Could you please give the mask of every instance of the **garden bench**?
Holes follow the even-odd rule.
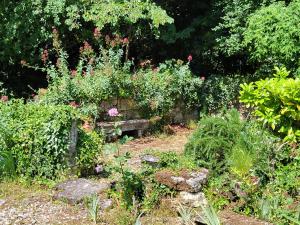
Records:
[[[118,121],[118,125],[122,131],[122,133],[125,132],[135,131],[137,132],[137,136],[140,137],[143,135],[144,130],[146,130],[149,126],[149,120],[143,119],[133,119],[135,120]],[[99,122],[98,125],[98,127],[102,128],[107,135],[109,138],[113,132],[115,128],[115,122]]]

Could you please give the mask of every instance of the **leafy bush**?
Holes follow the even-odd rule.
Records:
[[[8,152],[12,155],[15,162],[17,175],[22,175],[28,178],[54,178],[62,172],[69,168],[69,153],[71,122],[77,118],[76,113],[72,107],[68,106],[41,105],[32,103],[24,104],[22,100],[13,100],[5,103],[0,103],[0,110],[1,114],[0,123],[0,148],[1,152]],[[93,160],[95,160],[100,152],[99,145],[103,142],[98,139],[90,139],[88,144],[86,139],[79,140],[79,154],[77,157],[77,163],[82,170],[94,166]],[[89,152],[86,156],[87,147]]]
[[[294,71],[299,68],[299,54],[300,50],[299,45],[299,40],[300,34],[299,29],[297,29],[300,19],[297,15],[300,13],[300,1],[288,1],[288,4],[283,1],[279,1],[270,5],[267,7],[263,7],[248,17],[248,21],[246,29],[244,33],[244,44],[249,48],[252,59],[261,64],[264,63],[272,67],[277,64],[282,63]]]
[[[272,127],[272,129],[284,135],[286,141],[290,141],[295,142],[300,140],[300,79],[296,78],[294,79],[288,78],[289,72],[284,68],[280,69],[276,67],[276,72],[275,77],[258,81],[254,83],[245,84],[241,85],[242,89],[240,93],[240,101],[244,103],[249,107],[254,107],[254,115],[258,117],[262,121]]]
[[[154,69],[141,70],[136,73],[133,78],[134,91],[134,95],[133,97],[144,114],[149,116],[160,115],[165,115],[169,113],[179,101],[183,102],[186,108],[190,108],[192,107],[196,108],[200,106],[199,96],[201,87],[203,82],[199,78],[193,77],[188,64],[185,64],[181,61],[167,61],[164,63],[160,64],[158,68]]]
[[[102,152],[102,148],[104,143],[104,137],[100,132],[94,131],[84,131],[86,130],[80,128],[78,132],[78,139],[77,148],[76,163],[78,170],[81,174],[82,175],[90,174],[94,171],[96,163],[101,160],[100,159],[100,153]]]
[[[246,155],[250,155],[252,159],[251,162],[258,164],[260,160],[265,160],[263,159],[272,149],[272,141],[270,141],[268,132],[258,127],[253,122],[244,121],[240,119],[240,115],[237,110],[233,109],[222,116],[206,116],[199,121],[198,127],[191,137],[185,147],[185,154],[192,155],[199,165],[211,168],[216,173],[224,172],[233,166],[233,168],[237,168],[238,164],[234,163],[235,155],[242,151],[245,157]],[[261,158],[256,157],[257,154],[261,154]],[[240,158],[236,159],[240,161]]]
[[[237,75],[220,76],[214,75],[207,78],[203,84],[201,91],[201,102],[204,111],[212,113],[217,112],[222,109],[231,107],[237,104],[239,93],[240,88],[240,84],[244,83],[247,80],[251,78],[243,76],[236,74]]]
[[[199,91],[202,84],[201,79],[193,77],[188,64],[185,64],[181,61],[170,61],[160,64],[158,68],[144,68],[132,73],[130,69],[133,65],[132,61],[126,60],[126,56],[129,45],[128,39],[120,39],[119,35],[111,39],[105,39],[97,38],[99,45],[99,52],[96,52],[86,41],[80,51],[79,62],[74,70],[70,70],[69,66],[67,53],[63,51],[58,36],[58,32],[54,30],[54,38],[53,43],[54,49],[58,57],[56,66],[49,60],[45,52],[45,70],[48,74],[49,82],[48,91],[42,90],[39,94],[39,102],[43,103],[64,104],[72,104],[79,108],[82,113],[97,119],[101,111],[100,105],[104,102],[119,98],[126,99],[132,99],[137,105],[140,112],[148,117],[157,115],[162,116],[168,114],[173,107],[179,102],[183,102],[186,107],[199,107]]]

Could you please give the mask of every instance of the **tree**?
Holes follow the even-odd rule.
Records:
[[[252,60],[261,64],[266,64],[273,69],[275,65],[284,64],[290,69],[294,71],[298,69],[299,74],[300,60],[299,62],[300,50],[300,0],[296,0],[287,5],[283,2],[279,2],[263,8],[257,11],[248,18],[247,26],[245,31],[243,44],[248,48]]]
[[[113,0],[20,0],[16,1],[2,0],[0,4],[0,63],[2,66],[0,70],[0,81],[9,78],[15,82],[15,78],[24,77],[20,71],[19,64],[22,59],[32,63],[36,63],[40,61],[40,56],[43,48],[51,47],[52,32],[53,26],[57,29],[61,35],[62,42],[67,50],[71,51],[79,46],[83,41],[93,37],[94,28],[97,27],[104,33],[109,34],[118,33],[125,36],[139,37],[139,34],[149,33],[153,35],[157,35],[159,26],[173,22],[172,18],[168,16],[165,10],[158,6],[150,0],[121,0],[117,1]]]

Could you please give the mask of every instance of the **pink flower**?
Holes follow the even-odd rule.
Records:
[[[95,168],[96,173],[101,173],[103,170],[103,166],[99,165],[98,164]]]
[[[79,105],[74,101],[73,101],[69,103],[69,105],[75,108],[79,107]]]
[[[203,81],[206,79],[203,75],[201,78],[202,82]]]
[[[112,108],[108,111],[108,115],[111,117],[115,117],[119,115],[119,113],[117,109],[118,108]]]
[[[71,70],[71,76],[75,77],[77,73],[77,71],[75,70]]]
[[[8,96],[1,96],[1,101],[3,102],[7,102],[8,100]]]
[[[123,44],[128,44],[129,43],[129,39],[128,38],[124,38],[123,40]]]
[[[192,55],[190,54],[187,59],[190,63],[193,59]]]
[[[94,31],[94,37],[95,39],[99,39],[101,37],[101,33],[99,28],[95,28]]]

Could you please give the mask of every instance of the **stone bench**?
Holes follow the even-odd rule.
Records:
[[[138,137],[141,137],[143,135],[143,131],[147,129],[149,126],[149,120],[143,119],[134,119],[136,120],[118,121],[118,126],[121,128],[122,132],[134,131],[138,131],[137,132]],[[109,136],[112,134],[115,128],[115,122],[100,122],[96,125],[104,130],[105,133]]]

